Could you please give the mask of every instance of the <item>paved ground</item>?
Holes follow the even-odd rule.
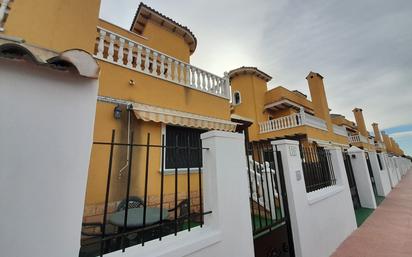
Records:
[[[343,242],[332,256],[335,257],[412,257],[412,173],[411,170],[391,192],[381,204],[364,223]]]

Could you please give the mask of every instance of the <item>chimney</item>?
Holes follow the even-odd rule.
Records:
[[[368,137],[369,135],[368,131],[367,131],[363,115],[362,110],[363,112],[363,110],[359,108],[354,108],[353,111],[355,118],[358,130],[362,136]]]
[[[318,73],[313,72],[311,71],[306,78],[308,82],[310,92],[314,109],[314,115],[317,117],[322,119],[326,121],[328,125],[328,128],[331,128],[332,126],[327,99],[323,82],[323,76],[322,76]]]
[[[382,142],[382,139],[379,128],[377,123],[373,123],[372,125],[374,132],[375,140],[378,142]]]

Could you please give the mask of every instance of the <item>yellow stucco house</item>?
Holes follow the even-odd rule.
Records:
[[[229,72],[233,97],[232,106],[232,119],[238,122],[251,123],[248,131],[249,141],[257,141],[265,139],[282,139],[282,138],[298,140],[304,144],[309,143],[315,143],[319,146],[329,146],[333,145],[345,148],[349,147],[347,133],[344,127],[333,124],[332,121],[323,82],[323,77],[319,74],[311,71],[306,78],[308,82],[311,97],[310,101],[306,95],[298,91],[291,91],[281,86],[268,90],[267,83],[271,80],[271,76],[254,67],[240,67]]]
[[[338,126],[342,126],[346,129],[348,136],[348,140],[350,144],[357,147],[371,152],[376,150],[376,146],[382,146],[377,143],[375,147],[375,137],[371,136],[366,127],[365,121],[363,115],[363,110],[359,108],[355,108],[351,111],[353,111],[356,123],[345,118],[345,116],[338,114],[332,114],[332,122]],[[384,149],[379,148],[380,152]]]
[[[191,30],[172,19],[142,3],[138,7],[130,29],[126,30],[99,18],[100,0],[85,1],[77,0],[66,1],[44,0],[32,1],[8,1],[0,7],[0,22],[1,36],[11,40],[58,51],[75,48],[84,50],[92,54],[100,65],[99,87],[94,134],[94,144],[91,155],[83,221],[94,221],[101,220],[107,191],[108,170],[111,169],[110,190],[108,196],[108,212],[114,211],[121,200],[125,200],[127,190],[130,196],[144,197],[148,206],[158,206],[160,202],[160,187],[163,179],[163,201],[165,210],[174,207],[176,201],[181,201],[190,197],[191,208],[199,212],[200,193],[198,193],[201,159],[192,157],[188,163],[186,159],[176,159],[177,154],[168,148],[174,146],[183,147],[200,147],[200,133],[210,130],[235,131],[237,123],[230,121],[230,87],[228,75],[219,76],[190,64],[190,57],[196,49],[197,39]],[[114,128],[115,142],[120,144],[113,147],[112,160],[109,164],[110,146],[101,143],[110,142]],[[122,144],[132,143],[135,147],[133,153],[128,146]],[[175,190],[178,197],[174,200]],[[143,147],[149,144],[151,149]],[[129,177],[130,169],[134,173]]]

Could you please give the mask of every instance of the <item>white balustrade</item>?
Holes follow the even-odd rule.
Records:
[[[303,125],[301,115],[300,113],[298,113],[287,116],[259,123],[260,129],[260,133],[264,133],[284,129],[295,127],[302,125]]]
[[[1,31],[5,30],[3,29],[5,22],[6,21],[9,10],[9,3],[12,1],[8,0],[0,0],[0,31]]]
[[[368,139],[362,135],[358,134],[354,134],[356,135],[352,135],[348,137],[349,141],[349,143],[355,143],[359,142],[368,143]]]
[[[348,135],[345,127],[341,126],[333,125],[333,130],[335,134],[347,137]]]
[[[296,127],[303,125],[310,126],[319,129],[327,131],[327,126],[325,121],[316,117],[309,115],[302,111],[301,112],[286,116],[274,119],[259,123],[260,133],[266,133],[274,131]]]
[[[94,55],[96,58],[105,61],[149,75],[211,94],[228,99],[229,99],[229,78],[226,72],[224,77],[220,77],[160,52],[120,35],[100,27],[97,28],[98,35],[96,51]]]

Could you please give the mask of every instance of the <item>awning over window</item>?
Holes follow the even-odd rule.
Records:
[[[162,123],[175,125],[189,127],[206,129],[211,130],[235,131],[237,123],[225,120],[204,116],[164,108],[152,106],[144,104],[138,103],[133,103],[133,109],[135,114],[137,118],[146,121],[160,122]]]

